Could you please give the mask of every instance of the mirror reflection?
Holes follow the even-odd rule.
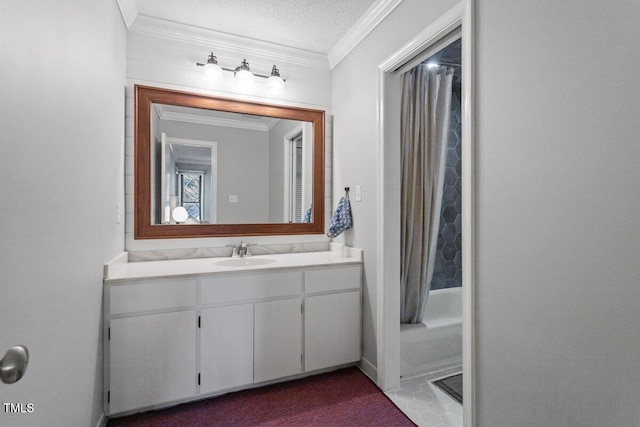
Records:
[[[151,224],[253,224],[276,223],[308,223],[313,221],[313,124],[310,122],[249,114],[154,103],[151,109],[150,131],[151,187]],[[178,208],[185,208],[187,216],[175,214]]]

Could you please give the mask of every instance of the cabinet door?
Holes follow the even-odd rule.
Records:
[[[295,374],[302,372],[302,332],[301,299],[286,300],[260,303],[255,304],[255,322],[254,377],[256,383]]]
[[[195,396],[196,390],[196,315],[194,310],[169,313],[114,319],[110,323],[110,413],[116,413]]]
[[[305,298],[305,370],[310,371],[352,362],[359,361],[361,354],[361,320],[360,291],[310,297]]]
[[[207,309],[201,311],[201,328],[200,332],[201,354],[201,380],[200,393],[208,393],[248,384],[253,383],[253,335],[254,321],[253,304],[240,305]]]

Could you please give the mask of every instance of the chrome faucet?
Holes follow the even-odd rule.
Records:
[[[238,252],[238,256],[240,257],[244,257],[247,253],[247,244],[243,242],[241,242],[239,246]]]
[[[242,242],[241,242],[237,245],[228,245],[226,246],[232,247],[232,252],[231,257],[241,257],[248,256],[249,258],[253,254],[249,251],[249,247],[253,245]]]

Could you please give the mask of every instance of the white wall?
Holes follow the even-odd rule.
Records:
[[[327,119],[325,144],[327,148],[325,214],[327,225],[331,209],[331,98],[331,75],[326,56],[254,40],[246,39],[150,18],[138,15],[129,32],[127,44],[127,90],[126,177],[127,223],[125,240],[127,250],[155,250],[179,248],[214,247],[237,242],[240,238],[164,239],[134,240],[133,235],[133,125],[133,84],[139,84],[238,99],[324,110]],[[254,89],[242,92],[236,88],[231,73],[226,73],[224,80],[219,86],[211,87],[202,80],[202,68],[196,67],[195,62],[206,62],[207,56],[213,50],[220,65],[227,68],[235,68],[244,57],[250,63],[252,71],[262,74],[268,74],[275,63],[286,80],[284,93],[276,96],[267,95],[263,79],[257,79]],[[329,239],[323,234],[303,236],[269,236],[251,237],[251,244],[308,242],[325,242]]]
[[[34,413],[10,414],[0,409],[0,426],[95,426],[102,412],[102,378],[101,313],[103,264],[124,249],[124,221],[116,225],[116,204],[124,202],[124,96],[126,31],[115,1],[68,0],[55,2],[6,0],[0,8],[0,125],[2,144],[0,176],[0,358],[11,345],[26,344],[32,354],[25,378],[12,385],[0,384],[0,402],[33,403]]]
[[[640,194],[637,189],[640,178],[640,83],[634,72],[640,68],[640,30],[640,4],[636,0],[561,2],[535,2],[520,0],[477,0],[477,208],[477,395],[478,426],[640,426],[640,262]]]
[[[338,242],[364,249],[363,336],[363,356],[370,366],[376,367],[377,361],[376,347],[379,333],[376,329],[376,306],[378,302],[376,269],[378,217],[377,213],[377,128],[378,65],[458,2],[450,0],[444,1],[404,0],[382,23],[332,70],[332,87],[334,122],[334,155],[333,196],[336,201],[344,195],[344,187],[351,187],[351,202],[354,227],[337,238]],[[355,202],[354,191],[357,184],[362,184],[362,202]],[[399,286],[397,281],[382,286]]]

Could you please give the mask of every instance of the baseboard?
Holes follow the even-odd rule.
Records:
[[[96,425],[96,427],[106,427],[108,419],[107,421],[107,418],[105,416],[104,412],[102,412],[100,417]]]
[[[362,357],[358,366],[361,371],[375,383],[378,384],[377,379],[377,368],[370,362],[366,359],[367,358]]]

